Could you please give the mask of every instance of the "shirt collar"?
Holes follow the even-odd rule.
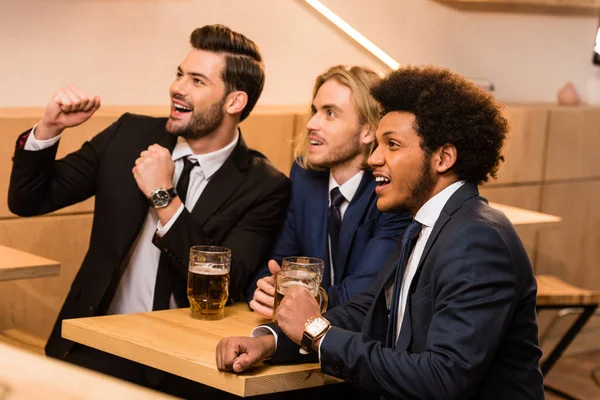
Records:
[[[233,151],[239,140],[239,132],[235,137],[233,141],[224,147],[214,152],[203,154],[194,154],[185,138],[178,137],[177,143],[172,153],[172,160],[176,161],[185,157],[197,160],[203,174],[206,179],[209,179],[218,170],[219,170]]]
[[[361,170],[352,177],[346,181],[343,185],[339,185],[335,180],[331,172],[329,175],[329,194],[333,188],[338,187],[340,191],[348,203],[352,200],[357,191],[361,181],[364,174],[364,171]],[[329,199],[331,202],[330,195],[329,195]]]
[[[439,217],[443,208],[449,199],[460,187],[466,183],[466,181],[457,181],[447,187],[428,200],[417,212],[414,219],[418,222],[425,226],[432,228]]]

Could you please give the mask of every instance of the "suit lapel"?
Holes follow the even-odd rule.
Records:
[[[419,280],[423,265],[431,249],[435,243],[440,233],[444,227],[463,203],[470,198],[479,194],[476,185],[467,182],[448,199],[440,214],[428,239],[418,264],[417,270],[410,284],[406,306],[404,312],[401,330],[395,348],[401,351],[406,351],[412,342],[412,321],[410,297],[413,293]]]
[[[248,165],[248,149],[240,133],[239,141],[234,150],[219,170],[212,176],[192,210],[192,215],[202,224],[219,209],[240,186],[243,182]]]
[[[324,259],[324,282],[327,290],[330,279],[330,262],[328,240],[328,228],[327,224],[328,216],[328,196],[329,172],[321,171],[315,171],[313,179],[304,194],[308,198],[305,204],[307,208],[305,214],[307,217],[303,220],[306,224],[306,231],[312,242],[312,248],[316,249],[315,256]]]
[[[334,259],[335,283],[340,283],[343,277],[343,273],[355,234],[364,214],[367,209],[376,184],[370,171],[365,171],[358,188],[344,215],[340,231],[339,243],[344,245],[340,246],[341,250],[336,261]]]

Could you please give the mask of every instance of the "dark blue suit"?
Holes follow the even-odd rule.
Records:
[[[376,183],[371,172],[365,171],[356,193],[345,212],[342,223],[339,238],[340,248],[338,260],[334,260],[334,281],[331,287],[325,281],[323,287],[328,291],[330,308],[346,302],[355,295],[367,289],[374,280],[389,254],[393,251],[397,239],[411,220],[410,214],[388,214],[380,212],[376,207],[377,197],[374,190]],[[305,170],[294,162],[290,174],[292,193],[286,218],[281,233],[270,258],[280,263],[284,257],[301,255],[320,258],[325,261],[326,272],[330,269],[327,224],[329,171]],[[258,279],[270,275],[266,263],[258,272],[248,289],[248,299],[252,298]]]
[[[409,297],[401,330],[395,349],[385,347],[388,314],[384,290],[393,281],[399,253],[396,249],[369,290],[355,297],[346,305],[327,312],[325,316],[333,326],[321,344],[321,368],[323,372],[341,378],[358,386],[375,397],[407,399],[483,399],[487,400],[524,399],[544,399],[543,380],[538,364],[541,354],[538,344],[538,333],[535,310],[536,298],[536,282],[528,257],[512,225],[505,215],[487,205],[474,184],[467,183],[453,194],[443,209],[426,244],[417,272],[410,287]],[[296,345],[280,334],[277,351],[271,362],[292,361],[307,361],[316,355],[300,356]]]

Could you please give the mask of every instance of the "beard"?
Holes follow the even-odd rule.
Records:
[[[432,153],[426,153],[424,159],[421,170],[420,175],[416,181],[415,185],[411,188],[409,199],[403,204],[397,206],[393,211],[396,212],[411,212],[414,216],[419,209],[429,200],[436,184],[436,179],[432,171],[431,164]]]
[[[332,150],[327,154],[315,160],[311,156],[309,152],[308,157],[308,161],[313,167],[320,168],[327,168],[329,169],[338,164],[342,164],[355,158],[362,153],[363,149],[360,143],[360,135],[358,132],[357,134],[340,146]]]
[[[205,137],[217,129],[221,124],[224,118],[223,106],[225,102],[226,94],[220,101],[213,104],[202,110],[196,111],[192,111],[192,118],[190,122],[183,126],[175,128],[169,128],[169,124],[167,122],[167,132],[184,138],[190,140],[196,140]]]

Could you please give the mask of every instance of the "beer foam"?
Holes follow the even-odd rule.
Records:
[[[229,271],[225,269],[225,264],[201,263],[197,263],[190,267],[189,271],[195,274],[210,275],[225,275],[229,273]]]

